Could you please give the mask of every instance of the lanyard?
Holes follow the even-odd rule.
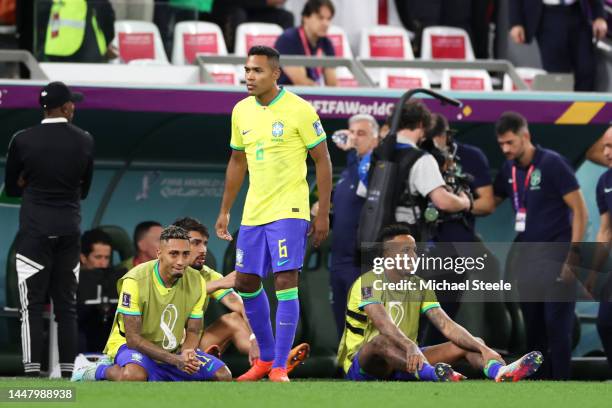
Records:
[[[513,197],[513,201],[516,212],[517,211],[526,207],[520,206],[516,174],[516,167],[517,166],[513,165],[512,170],[512,175]],[[525,180],[524,185],[523,200],[523,204],[525,204],[525,200],[530,179],[531,176],[534,169],[533,163],[529,168]]]
[[[306,37],[305,32],[303,27],[300,27],[298,31],[304,50],[306,56],[312,56],[312,52],[309,44]],[[314,82],[319,82],[320,78],[322,78],[323,70],[320,66],[313,69],[316,77]],[[323,56],[323,52],[322,48],[316,48],[316,57],[320,57]]]

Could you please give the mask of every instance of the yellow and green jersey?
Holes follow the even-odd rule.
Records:
[[[337,361],[343,367],[345,374],[349,369],[355,355],[363,345],[372,340],[379,332],[368,317],[364,309],[367,305],[375,303],[382,304],[397,327],[410,339],[416,343],[419,326],[419,319],[421,314],[432,308],[440,306],[436,299],[435,292],[430,290],[420,290],[418,284],[421,279],[414,275],[405,279],[416,283],[416,290],[404,290],[400,291],[382,290],[380,284],[386,281],[384,274],[378,275],[371,271],[364,274],[356,280],[349,291],[344,331],[339,347]]]
[[[141,335],[147,340],[169,352],[176,352],[180,345],[188,319],[201,319],[203,315],[203,306],[206,299],[206,283],[198,271],[188,267],[181,278],[170,288],[166,288],[160,276],[158,266],[158,259],[140,264],[128,272],[117,282],[119,300],[112,331],[107,342],[104,353],[114,358],[120,346],[126,343],[125,330],[123,315],[137,315],[142,317],[142,324]]]
[[[293,218],[310,220],[309,199],[309,189],[306,179],[307,170],[306,161],[308,150],[325,141],[326,135],[318,115],[309,102],[282,88],[276,98],[267,106],[260,105],[254,96],[243,99],[234,108],[232,115],[232,132],[230,145],[232,149],[246,152],[249,175],[249,187],[243,214],[242,225],[252,226],[265,224],[282,219]]]
[[[204,265],[200,271],[201,275],[207,284],[211,282],[219,280],[223,278],[223,275],[205,265]],[[205,315],[209,303],[210,297],[214,298],[218,302],[222,300],[228,294],[233,292],[233,289],[219,289],[206,298],[203,307],[203,312]]]

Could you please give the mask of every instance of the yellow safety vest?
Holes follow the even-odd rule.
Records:
[[[85,36],[87,11],[88,7],[86,0],[53,0],[49,20],[46,36],[45,47],[45,55],[54,56],[67,57],[76,53],[80,48],[83,42]],[[102,31],[99,29],[96,17],[94,12],[91,22],[96,38],[99,51],[101,55],[105,55],[107,48],[106,40]]]

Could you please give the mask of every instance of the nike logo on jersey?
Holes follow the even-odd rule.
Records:
[[[612,188],[604,188],[604,193],[607,193],[605,194],[612,192]]]
[[[277,262],[277,266],[282,266],[288,262],[290,261],[287,259],[288,260],[280,261]]]
[[[242,134],[243,136],[247,134],[253,130],[251,129],[243,131],[242,130]]]

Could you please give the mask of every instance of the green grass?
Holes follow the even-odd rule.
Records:
[[[94,382],[76,384],[58,380],[1,379],[0,389],[11,387],[47,387],[51,388],[72,387],[76,389],[77,401],[58,403],[0,403],[0,407],[59,406],[63,407],[146,408],[170,407],[174,408],[225,407],[229,408],[282,407],[286,408],[317,407],[383,408],[394,407],[416,408],[435,407],[449,408],[462,407],[518,408],[529,407],[548,408],[571,407],[575,408],[610,407],[612,403],[612,382],[527,382],[498,384],[488,381],[470,381],[452,384],[380,382],[372,383],[359,383],[340,381],[315,381],[297,380],[290,384],[254,383],[130,383]]]

